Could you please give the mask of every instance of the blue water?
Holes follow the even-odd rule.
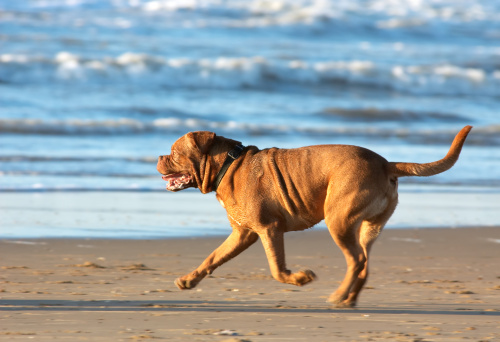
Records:
[[[173,142],[184,133],[195,130],[211,130],[249,145],[286,147],[330,143],[363,145],[394,161],[430,162],[444,156],[455,134],[466,124],[475,125],[459,161],[450,172],[426,179],[404,179],[402,183],[468,186],[500,189],[500,0],[422,0],[418,1],[364,0],[313,1],[187,0],[169,1],[121,0],[0,0],[0,191],[103,190],[161,191],[165,186],[155,169],[157,155],[168,153]]]

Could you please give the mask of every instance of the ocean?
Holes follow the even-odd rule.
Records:
[[[353,144],[369,148],[391,161],[430,162],[444,157],[456,132],[469,123],[474,126],[457,164],[448,172],[429,178],[406,178],[401,180],[401,191],[416,192],[436,191],[453,192],[500,193],[500,0],[341,0],[333,1],[271,0],[42,0],[20,1],[0,0],[0,197],[8,193],[73,192],[164,192],[164,184],[156,170],[156,156],[170,153],[170,144],[188,131],[209,130],[249,145],[289,148],[317,144]],[[488,224],[500,224],[499,214]]]

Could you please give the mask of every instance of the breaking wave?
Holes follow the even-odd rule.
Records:
[[[285,87],[291,84],[308,87],[321,86],[330,87],[335,85],[393,90],[411,94],[466,95],[500,96],[500,69],[493,68],[489,65],[484,68],[446,64],[432,65],[398,65],[388,66],[369,61],[323,61],[311,62],[300,60],[273,60],[262,57],[228,58],[222,57],[214,59],[168,58],[146,54],[126,53],[116,57],[106,57],[99,59],[91,59],[62,51],[52,58],[41,56],[5,54],[0,55],[0,82],[18,84],[64,82],[80,83],[96,86],[100,85],[181,88],[208,88],[231,89]]]
[[[377,28],[388,29],[423,26],[435,23],[467,23],[481,21],[498,22],[499,2],[490,0],[468,1],[445,0],[403,1],[380,0],[376,1],[360,1],[340,0],[334,1],[310,0],[152,0],[39,0],[33,5],[33,9],[48,11],[77,8],[81,10],[96,11],[115,10],[132,12],[139,15],[156,15],[176,18],[174,24],[189,27],[261,27],[323,24],[334,21],[351,21],[355,19],[362,22],[368,18],[375,22]],[[20,2],[10,1],[3,3],[3,8],[17,14],[19,8],[24,9]],[[122,19],[116,21],[119,27],[130,27],[135,23]]]

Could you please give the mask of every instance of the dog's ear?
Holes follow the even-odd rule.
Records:
[[[200,151],[202,155],[208,153],[215,139],[216,135],[215,133],[207,131],[199,131],[195,132],[191,132],[185,135],[187,145],[194,149],[195,148]]]

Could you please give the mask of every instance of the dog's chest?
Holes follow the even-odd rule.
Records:
[[[216,197],[219,202],[223,208],[227,208],[226,207],[222,199],[219,195],[216,195]]]
[[[240,211],[238,207],[239,206],[231,205],[226,206],[226,204],[223,200],[219,195],[216,195],[216,197],[219,202],[223,208],[225,208],[229,219],[233,224],[233,222],[239,226],[243,226],[244,219],[245,219],[242,215],[241,209]]]

